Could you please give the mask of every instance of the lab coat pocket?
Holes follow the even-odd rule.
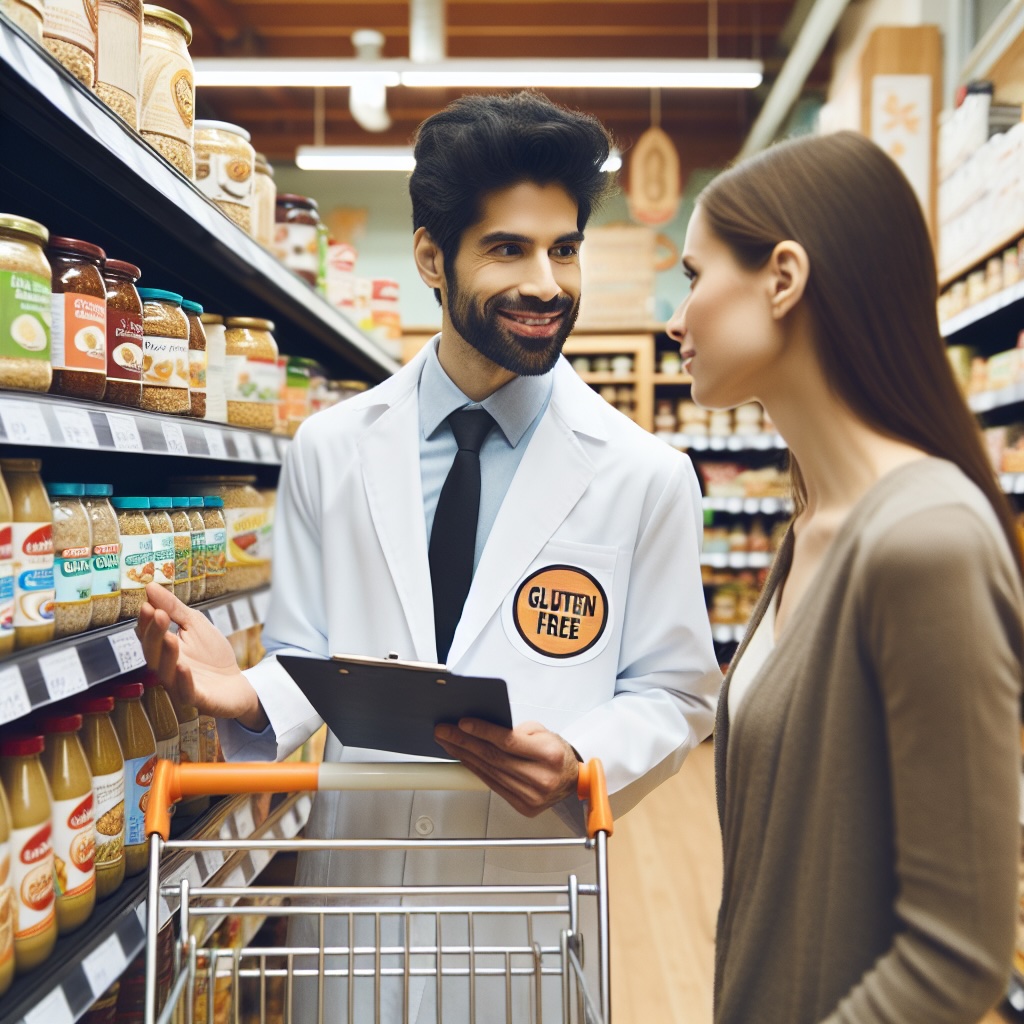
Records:
[[[611,547],[553,540],[546,545],[504,600],[500,614],[505,634],[513,649],[531,661],[551,667],[570,667],[592,661],[604,651],[615,630],[617,613],[614,586],[618,549]]]

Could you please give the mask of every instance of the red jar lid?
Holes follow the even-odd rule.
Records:
[[[45,745],[44,737],[40,735],[27,735],[23,734],[8,736],[0,741],[0,756],[30,756],[42,753]]]
[[[61,714],[43,715],[38,718],[38,725],[44,734],[53,733],[76,732],[82,728],[82,715],[77,713]]]
[[[84,696],[75,701],[74,705],[79,714],[102,713],[109,713],[113,710],[115,701],[113,696],[95,695]]]
[[[318,210],[318,205],[315,199],[297,194],[283,193],[278,193],[276,197],[276,203],[279,204],[304,206],[314,210]]]
[[[91,243],[81,240],[51,235],[48,247],[51,250],[58,250],[84,256],[90,259],[100,261],[105,260],[106,255],[103,249]]]
[[[115,698],[120,699],[129,699],[141,697],[144,691],[144,687],[142,682],[130,682],[113,686],[110,691],[111,695]]]
[[[141,681],[144,688],[162,687],[162,684],[156,672],[147,669]]]
[[[141,270],[136,266],[128,262],[114,259],[107,259],[105,263],[105,270],[120,275],[130,277],[133,281],[137,281],[141,276]]]

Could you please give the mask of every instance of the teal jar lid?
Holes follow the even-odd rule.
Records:
[[[190,508],[190,497],[184,497],[176,496],[171,499],[173,508]]]
[[[48,493],[51,498],[58,497],[82,497],[85,493],[85,485],[80,483],[48,483],[45,485]]]
[[[202,315],[204,311],[204,307],[198,303],[191,300],[183,299],[181,303],[183,309],[197,315]]]
[[[110,484],[101,484],[91,483],[85,485],[85,495],[93,497],[110,497],[113,493],[113,486]]]
[[[150,499],[146,497],[133,496],[129,497],[116,496],[111,498],[111,503],[115,509],[121,510],[142,509],[150,509]]]
[[[194,508],[204,508],[204,498],[197,496],[193,496],[188,499],[189,501],[189,507]]]
[[[171,498],[167,497],[149,497],[150,509],[170,509],[173,507]]]
[[[223,508],[224,505],[223,498],[216,496],[207,496],[203,499],[205,508]]]
[[[138,288],[138,294],[143,301],[154,300],[159,300],[172,302],[178,305],[182,304],[184,300],[180,294],[160,289],[150,288]]]

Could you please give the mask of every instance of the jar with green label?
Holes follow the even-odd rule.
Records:
[[[47,483],[47,492],[50,498],[53,524],[55,607],[55,638],[72,636],[90,629],[92,614],[92,543],[90,522],[82,502],[85,491],[84,484],[66,483]]]
[[[171,497],[172,508],[171,518],[174,534],[175,579],[173,589],[174,595],[185,604],[192,604],[191,591],[192,567],[193,554],[192,549],[192,526],[188,515],[189,501],[188,497]]]
[[[83,504],[90,523],[92,534],[92,627],[111,625],[117,622],[121,611],[121,581],[120,562],[121,544],[117,519],[109,500],[113,490],[111,484],[86,484]]]
[[[119,621],[136,618],[146,599],[145,586],[155,578],[154,541],[148,519],[149,498],[137,496],[111,498],[111,503],[116,513],[121,544],[120,563],[121,604]]]
[[[146,515],[153,537],[153,580],[173,594],[175,581],[175,565],[174,528],[170,514],[172,503],[170,497],[149,497],[149,510]]]
[[[0,214],[0,387],[47,393],[52,382],[51,351],[51,270],[44,248],[49,239],[48,229],[35,221],[7,214]]]
[[[187,499],[189,503],[189,518],[192,530],[192,558],[191,603],[195,604],[202,601],[206,598],[206,576],[205,527],[202,514],[203,504],[203,497],[192,496]]]
[[[226,558],[226,539],[227,533],[223,498],[216,496],[203,496],[203,520],[205,528],[206,582],[206,599],[219,597],[227,593]]]

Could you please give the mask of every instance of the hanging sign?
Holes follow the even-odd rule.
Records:
[[[629,189],[628,198],[631,217],[638,223],[649,225],[666,224],[676,216],[681,197],[681,174],[678,154],[669,136],[662,129],[652,126],[639,139],[631,154],[629,168]]]

